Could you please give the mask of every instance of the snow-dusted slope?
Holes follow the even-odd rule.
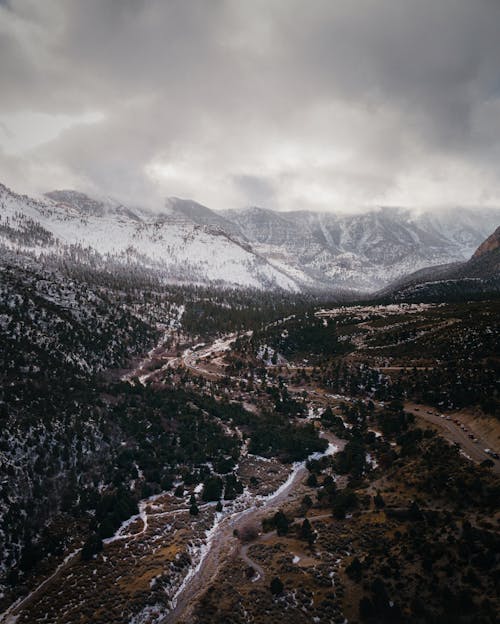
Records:
[[[377,294],[382,298],[389,298],[396,301],[418,301],[433,300],[438,301],[475,299],[498,294],[500,290],[500,226],[478,248],[467,262],[457,263],[425,268],[412,273],[398,280]]]
[[[21,196],[0,185],[0,242],[12,249],[25,249],[40,253],[69,254],[80,261],[95,253],[108,261],[133,264],[157,270],[166,280],[206,284],[211,283],[262,288],[281,288],[293,291],[309,287],[329,289],[355,289],[373,292],[420,268],[465,261],[500,222],[500,210],[487,209],[424,212],[419,214],[404,209],[382,208],[361,214],[347,215],[303,211],[282,213],[255,207],[240,211],[217,212],[193,201],[169,198],[161,215],[142,208],[128,207],[110,199],[98,200],[74,191],[53,191],[40,201]]]
[[[500,221],[500,210],[473,210],[439,211],[416,214],[408,210],[384,208],[357,215],[339,215],[327,213],[297,212],[279,213],[259,208],[250,208],[243,211],[230,211],[222,213],[225,218],[233,221],[258,252],[272,262],[307,274],[312,280],[339,286],[373,290],[399,277],[422,267],[466,260],[485,237]]]
[[[168,279],[205,284],[209,282],[260,288],[280,287],[289,290],[298,290],[297,283],[258,255],[243,241],[238,241],[220,227],[195,223],[192,219],[171,207],[159,216],[142,209],[131,209],[111,200],[100,201],[73,191],[50,192],[42,202],[16,194],[0,185],[0,239],[8,248],[29,250],[39,253],[80,253],[86,250],[110,257],[119,262],[135,263],[160,270]]]

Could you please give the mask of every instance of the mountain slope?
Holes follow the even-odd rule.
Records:
[[[473,255],[472,259],[477,259],[496,250],[500,249],[500,225],[492,235],[487,238],[478,248]]]
[[[467,262],[431,267],[415,272],[396,282],[379,293],[382,297],[387,297],[399,301],[463,299],[497,295],[500,291],[500,226],[482,243]]]
[[[42,202],[15,193],[0,185],[0,240],[6,248],[39,254],[78,255],[82,261],[98,256],[120,264],[137,265],[158,271],[169,281],[222,284],[263,288],[281,288],[292,291],[298,290],[295,281],[254,252],[245,242],[232,237],[223,229],[197,223],[180,211],[169,208],[160,216],[143,209],[131,209],[111,200],[100,201],[74,191],[56,191],[48,194]]]
[[[166,205],[167,209],[178,215],[182,215],[194,223],[201,226],[209,226],[222,230],[228,234],[234,236],[244,239],[245,238],[242,234],[240,228],[232,222],[205,206],[194,201],[190,200],[173,197],[169,197],[166,201]]]
[[[453,263],[463,263],[498,224],[500,212],[492,209],[425,212],[418,214],[405,209],[382,208],[361,214],[340,214],[307,212],[281,212],[255,207],[240,211],[217,212],[189,199],[169,198],[160,215],[144,208],[126,206],[111,199],[97,199],[72,190],[51,191],[41,201],[18,195],[0,184],[0,243],[12,250],[37,256],[53,254],[89,264],[138,268],[154,272],[165,281],[272,289],[279,288],[293,292],[310,289],[373,292],[416,270]]]
[[[260,208],[251,208],[243,211],[228,211],[221,214],[235,223],[258,252],[277,266],[290,267],[307,275],[313,282],[372,291],[417,268],[465,260],[498,222],[500,212],[493,210],[482,210],[479,217],[473,210],[441,211],[435,215],[428,213],[417,215],[408,210],[383,208],[362,214],[352,215],[339,215],[327,213],[299,212],[278,213]]]

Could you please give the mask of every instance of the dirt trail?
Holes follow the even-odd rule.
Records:
[[[254,568],[256,572],[255,581],[262,581],[266,577],[263,568],[248,556],[249,545],[242,545],[233,534],[248,525],[260,525],[262,518],[278,510],[285,503],[300,497],[300,485],[308,474],[303,462],[294,466],[287,481],[272,494],[266,497],[257,497],[248,501],[249,507],[220,517],[207,535],[207,541],[197,565],[188,573],[172,601],[172,609],[159,623],[164,624],[190,623],[195,606],[203,594],[213,582],[226,561],[238,554],[244,563]],[[186,349],[181,356],[166,356],[159,346],[150,352],[149,359],[162,355],[162,368],[148,371],[148,357],[134,370],[134,375],[139,376],[142,383],[157,378],[165,368],[181,365],[209,378],[217,377],[228,378],[222,367],[218,368],[214,361],[210,364],[203,359],[228,350],[237,334],[230,334],[200,348]],[[473,424],[468,423],[468,428],[479,441],[475,443],[463,429],[452,420],[443,419],[430,407],[407,403],[404,409],[436,427],[443,436],[453,443],[458,443],[463,451],[476,463],[488,458],[494,460],[494,471],[500,475],[500,463],[484,452],[485,447],[498,450],[494,444],[490,444],[473,429]],[[0,623],[13,624],[24,606],[71,564],[71,557],[31,594],[0,616]],[[305,390],[314,396],[315,401],[329,403],[329,395],[316,389],[299,387],[289,389],[294,395]],[[327,432],[321,433],[330,443],[327,453],[332,453],[333,445],[339,450],[346,443]],[[134,535],[118,535],[113,539],[131,539]],[[309,518],[313,522],[321,519],[322,515]],[[143,518],[145,528],[148,518]],[[229,378],[240,381],[236,376]],[[266,540],[266,536],[258,538]]]
[[[260,581],[265,579],[265,573],[262,567],[248,556],[248,549],[252,544],[247,544],[242,546],[239,554],[241,559],[250,567],[254,569],[257,575],[252,578],[252,582]]]
[[[272,510],[276,510],[292,495],[294,490],[306,476],[308,470],[301,464],[296,466],[285,484],[268,497],[257,499],[256,504],[251,507],[225,517],[215,527],[209,539],[205,553],[193,574],[184,582],[174,600],[174,607],[165,618],[161,620],[161,624],[171,624],[183,622],[189,622],[192,611],[197,601],[212,582],[225,561],[236,552],[239,547],[239,541],[233,535],[234,530],[240,530],[249,523],[258,524],[264,515],[268,515]],[[254,562],[250,562],[251,567],[256,567]]]
[[[12,604],[9,608],[0,615],[0,624],[15,624],[23,608],[30,604],[48,584],[52,583],[71,566],[75,559],[80,553],[82,549],[79,548],[68,555],[52,574],[43,581],[26,596]]]
[[[308,474],[304,461],[295,464],[286,482],[279,487],[274,493],[264,497],[256,497],[252,505],[244,510],[238,511],[225,517],[214,526],[208,537],[205,550],[200,561],[192,573],[188,574],[173,601],[173,608],[165,618],[161,620],[161,624],[188,623],[197,602],[213,581],[223,564],[241,548],[240,543],[234,535],[235,531],[240,531],[248,524],[259,525],[264,517],[276,511],[286,502],[295,496],[295,491]],[[327,450],[320,455],[331,454],[344,447],[345,441],[339,439],[330,432],[322,432],[322,436],[330,443]],[[251,566],[264,578],[264,570],[248,557],[244,549],[242,559]]]
[[[259,576],[255,580],[265,578],[264,570],[247,555],[248,545],[242,547],[232,533],[236,530],[241,529],[247,524],[259,524],[263,516],[269,514],[271,510],[277,510],[281,504],[292,496],[294,490],[307,474],[305,466],[295,469],[285,486],[269,497],[259,506],[255,505],[224,518],[213,529],[200,562],[193,572],[186,578],[173,602],[173,610],[160,622],[164,624],[185,623],[189,622],[196,603],[213,581],[226,560],[238,552],[243,561],[254,568]],[[489,457],[483,450],[489,446],[481,439],[475,444],[462,429],[453,422],[428,413],[426,407],[407,404],[406,409],[436,426],[448,440],[459,443],[464,452],[474,461],[480,462]],[[227,377],[225,371],[216,371],[213,366],[208,370],[203,360],[219,351],[227,351],[236,336],[232,334],[218,340],[213,344],[194,351],[186,350],[181,357],[175,360],[175,364],[182,364],[188,368],[209,378],[218,377]],[[318,399],[324,399],[321,393],[309,390]],[[500,463],[495,461],[494,472],[500,472]],[[335,439],[337,446],[343,445],[342,441]],[[302,388],[290,389],[295,394]]]

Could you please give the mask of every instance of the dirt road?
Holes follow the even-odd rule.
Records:
[[[79,548],[68,555],[52,574],[41,583],[26,596],[12,604],[7,610],[0,615],[0,624],[15,624],[24,607],[25,607],[38,597],[45,587],[57,580],[58,577],[63,574],[81,552],[81,548]]]
[[[240,552],[240,557],[247,565],[255,570],[256,574],[252,579],[253,582],[265,579],[265,573],[262,567],[248,556],[248,549],[251,544],[247,544],[242,546]]]
[[[492,446],[492,441],[488,442],[473,430],[473,426],[463,424],[459,419],[459,415],[453,414],[445,414],[443,418],[435,409],[428,406],[418,405],[411,403],[405,403],[405,410],[414,414],[416,418],[424,421],[434,426],[444,438],[451,442],[459,445],[461,450],[474,462],[479,463],[487,459],[491,459],[494,463],[493,472],[500,475],[500,462],[484,451],[486,449],[498,450]],[[469,435],[472,435],[474,439],[470,439]]]

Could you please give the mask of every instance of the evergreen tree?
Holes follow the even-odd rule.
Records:
[[[270,590],[273,595],[278,595],[282,593],[284,589],[284,586],[281,580],[277,577],[276,577],[274,578],[273,578],[270,584]]]

